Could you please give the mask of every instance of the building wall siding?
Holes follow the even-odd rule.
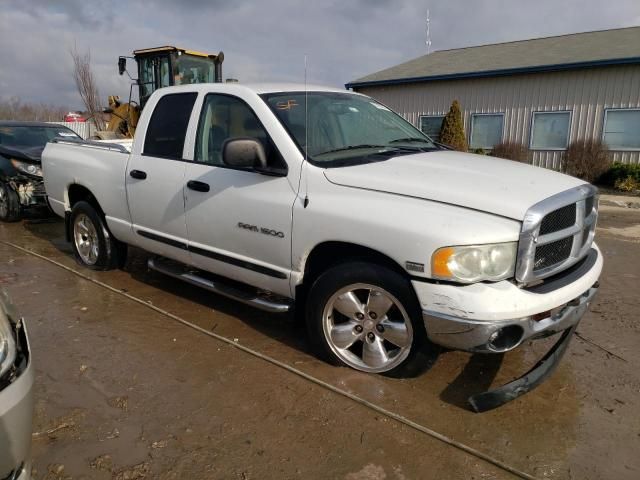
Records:
[[[361,87],[356,90],[375,98],[401,114],[409,121],[418,127],[420,115],[437,115],[446,114],[453,100],[458,99],[463,110],[465,130],[468,140],[470,132],[470,121],[472,113],[504,113],[504,124],[503,139],[529,146],[532,114],[537,111],[572,111],[569,141],[587,138],[601,138],[606,108],[640,108],[640,65],[625,65],[560,72],[526,74],[491,78],[465,79],[389,86]],[[537,151],[532,151],[533,164],[557,170],[561,168],[562,151]],[[614,161],[626,163],[640,163],[640,151],[624,152],[619,151],[612,154]]]

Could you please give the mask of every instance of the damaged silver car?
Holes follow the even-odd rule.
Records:
[[[34,404],[33,390],[34,376],[26,329],[24,321],[18,317],[6,293],[0,289],[0,480],[22,480],[31,478],[31,470],[30,453]]]
[[[41,161],[41,155],[46,143],[54,138],[81,139],[77,134],[68,128],[61,125],[37,122],[0,121],[0,221],[9,222],[19,221],[26,213],[48,211],[48,205],[42,176]]]

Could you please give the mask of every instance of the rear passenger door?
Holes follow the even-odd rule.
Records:
[[[183,159],[183,152],[189,120],[198,94],[194,92],[163,95],[157,102],[146,130],[137,132],[145,135],[142,152],[133,153],[128,165],[126,177],[126,190],[136,243],[143,248],[152,252],[187,263],[189,259],[187,248],[187,234],[184,211],[184,191],[186,163]]]
[[[297,194],[292,185],[297,185],[297,177],[294,181],[286,176],[270,176],[247,170],[226,166],[222,161],[222,148],[225,141],[235,138],[254,138],[262,143],[266,151],[268,164],[287,172],[287,165],[268,132],[250,106],[242,99],[233,95],[211,93],[204,98],[196,135],[193,162],[187,165],[185,180],[185,207],[190,251],[193,264],[205,269],[249,284],[285,295],[290,295],[289,278],[291,267],[291,232],[292,208]]]

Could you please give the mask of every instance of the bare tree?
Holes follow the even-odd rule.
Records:
[[[100,97],[91,66],[90,50],[83,54],[78,51],[76,45],[70,52],[74,62],[74,79],[79,93],[87,111],[94,122],[96,126],[97,130],[105,130],[105,126],[102,114],[103,110],[100,104]]]
[[[43,121],[47,122],[54,121],[63,121],[65,114],[69,109],[65,107],[42,103],[25,103],[17,97],[14,96],[6,99],[0,99],[0,120],[37,121]]]

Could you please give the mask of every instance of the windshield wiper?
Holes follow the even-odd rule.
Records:
[[[406,142],[419,142],[417,141],[424,143],[432,143],[432,142],[424,138],[416,137],[408,137],[404,138],[401,138],[395,139],[389,142],[389,144],[401,143]]]
[[[326,151],[314,156],[321,156],[327,154],[358,149],[375,148],[396,148],[394,147],[390,147],[386,145],[359,144],[361,145],[352,145]]]

